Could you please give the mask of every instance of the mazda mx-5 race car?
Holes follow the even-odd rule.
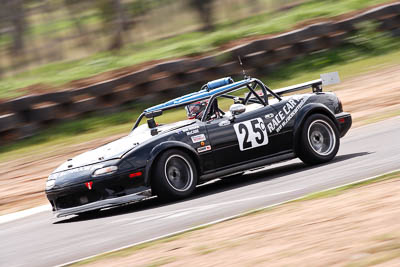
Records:
[[[338,152],[340,141],[352,125],[351,114],[343,112],[341,102],[334,93],[322,91],[322,85],[334,83],[339,80],[337,73],[321,75],[321,79],[276,90],[272,90],[258,79],[246,77],[242,80],[235,82],[230,78],[224,78],[207,83],[200,91],[183,96],[145,110],[138,118],[129,135],[68,160],[51,173],[46,184],[46,194],[57,217],[75,214],[82,214],[136,201],[155,195],[164,199],[177,199],[189,196],[197,185],[209,180],[257,168],[273,163],[298,157],[307,164],[317,164],[331,161]],[[283,95],[308,88],[313,88],[311,93]],[[186,113],[187,119],[171,123],[172,118],[182,118],[179,108]],[[147,117],[147,124],[141,121]]]

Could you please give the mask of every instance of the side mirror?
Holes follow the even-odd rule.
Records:
[[[232,122],[234,121],[236,116],[241,114],[245,112],[246,108],[245,105],[236,103],[234,104],[232,104],[230,108],[231,116],[229,120]]]
[[[236,116],[241,114],[245,112],[246,110],[246,106],[242,104],[232,104],[230,107],[230,111],[233,116]]]

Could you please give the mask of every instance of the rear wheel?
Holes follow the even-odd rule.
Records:
[[[190,156],[186,153],[179,150],[173,149],[165,152],[157,159],[152,177],[152,189],[157,196],[163,199],[167,199],[167,200],[183,198],[189,196],[194,190],[197,184],[198,176],[196,167]]]
[[[303,125],[300,138],[300,148],[298,152],[298,156],[304,163],[309,164],[317,164],[327,162],[333,159],[336,155],[338,151],[340,143],[339,134],[338,130],[336,126],[327,116],[320,114],[313,114],[307,118]]]

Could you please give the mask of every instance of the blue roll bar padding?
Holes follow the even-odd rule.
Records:
[[[209,91],[205,90],[201,90],[197,92],[189,94],[186,95],[166,102],[149,108],[144,111],[146,113],[151,112],[157,110],[168,108],[168,107],[186,103],[191,103],[197,100],[199,100],[199,101],[212,96],[226,90],[237,86],[244,85],[250,81],[246,80],[243,80],[241,81],[235,82]]]

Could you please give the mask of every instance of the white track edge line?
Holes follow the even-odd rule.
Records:
[[[32,208],[8,214],[7,214],[0,216],[0,224],[1,224],[24,218],[32,215],[40,213],[46,211],[51,211],[51,206],[50,204],[46,204],[46,205],[39,206]]]
[[[201,228],[216,224],[233,219],[248,215],[252,213],[273,207],[285,204],[286,203],[294,201],[301,199],[310,194],[328,191],[351,185],[370,180],[386,175],[394,173],[400,171],[400,169],[396,169],[391,171],[390,171],[370,177],[357,180],[352,182],[337,186],[307,194],[301,196],[296,198],[273,204],[254,209],[234,215],[226,217],[203,224],[197,226],[191,227],[171,233],[163,235],[142,241],[120,247],[118,248],[103,252],[90,256],[82,258],[65,263],[59,265],[55,265],[55,267],[62,267],[92,258],[105,254],[114,252],[146,243],[158,240],[191,231]]]

